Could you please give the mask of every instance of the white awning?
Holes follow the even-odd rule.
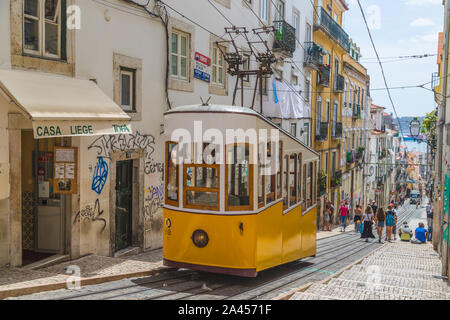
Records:
[[[68,136],[89,136],[109,134],[132,133],[130,117],[92,81],[27,71],[20,71],[0,70],[0,88],[33,122],[34,138],[42,138]]]

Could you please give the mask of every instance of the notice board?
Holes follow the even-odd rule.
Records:
[[[74,147],[54,147],[54,174],[53,185],[54,193],[63,194],[76,194],[78,189],[77,173],[78,169],[78,148]]]

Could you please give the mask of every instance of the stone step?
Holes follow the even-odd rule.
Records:
[[[334,287],[339,288],[348,288],[357,289],[362,291],[373,292],[381,292],[386,294],[390,294],[398,296],[403,296],[411,299],[416,298],[423,300],[447,300],[448,298],[447,293],[445,292],[430,291],[414,288],[404,287],[400,287],[376,283],[377,279],[374,279],[375,283],[366,282],[352,281],[347,280],[337,278],[339,279],[332,279],[326,286],[330,288]]]
[[[420,298],[409,297],[376,291],[364,290],[353,288],[339,287],[335,286],[331,286],[323,284],[314,284],[307,289],[305,293],[338,300],[417,300]]]
[[[375,252],[372,256],[386,256],[391,257],[412,258],[417,258],[418,256],[421,258],[426,259],[439,260],[439,256],[437,253],[433,252],[418,252],[420,253],[408,251],[394,250],[385,250],[381,251],[381,249],[379,252]]]
[[[413,277],[408,277],[394,276],[390,274],[385,274],[381,273],[379,279],[380,283],[384,285],[388,285],[408,288],[412,288],[446,293],[448,292],[448,286],[443,280],[439,280],[435,278],[430,278],[426,280],[420,279]],[[373,278],[373,274],[348,270],[341,274],[338,279],[348,280],[350,281],[367,282],[368,280]]]
[[[426,280],[431,279],[441,279],[440,275],[441,273],[440,271],[436,273],[431,272],[422,270],[406,269],[402,269],[392,268],[388,266],[379,266],[381,274],[388,274],[394,276],[404,277],[411,278]],[[369,273],[369,266],[360,264],[354,266],[349,270],[356,272]]]
[[[366,259],[360,264],[367,266],[371,266],[369,265],[375,266],[396,268],[401,269],[426,271],[427,272],[437,274],[441,271],[442,266],[440,264],[430,263],[417,263],[410,259],[408,260],[402,260],[395,258],[376,257],[376,258],[370,257]]]

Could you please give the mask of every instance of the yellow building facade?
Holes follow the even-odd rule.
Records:
[[[319,226],[323,221],[323,213],[326,202],[331,201],[337,209],[341,199],[342,172],[341,168],[342,130],[342,109],[344,86],[344,78],[343,74],[344,58],[349,50],[349,37],[342,27],[343,16],[348,7],[345,1],[340,1],[315,0],[314,29],[314,42],[308,46],[304,65],[313,69],[312,98],[312,146],[320,155],[318,187],[319,197],[319,208],[318,212]]]

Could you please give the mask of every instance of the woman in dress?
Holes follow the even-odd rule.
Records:
[[[364,222],[363,228],[363,232],[361,236],[361,238],[366,238],[365,242],[368,242],[368,238],[375,238],[375,237],[372,232],[372,225],[374,221],[374,215],[371,207],[369,206],[368,206],[365,211],[364,215],[363,216],[363,224]]]

